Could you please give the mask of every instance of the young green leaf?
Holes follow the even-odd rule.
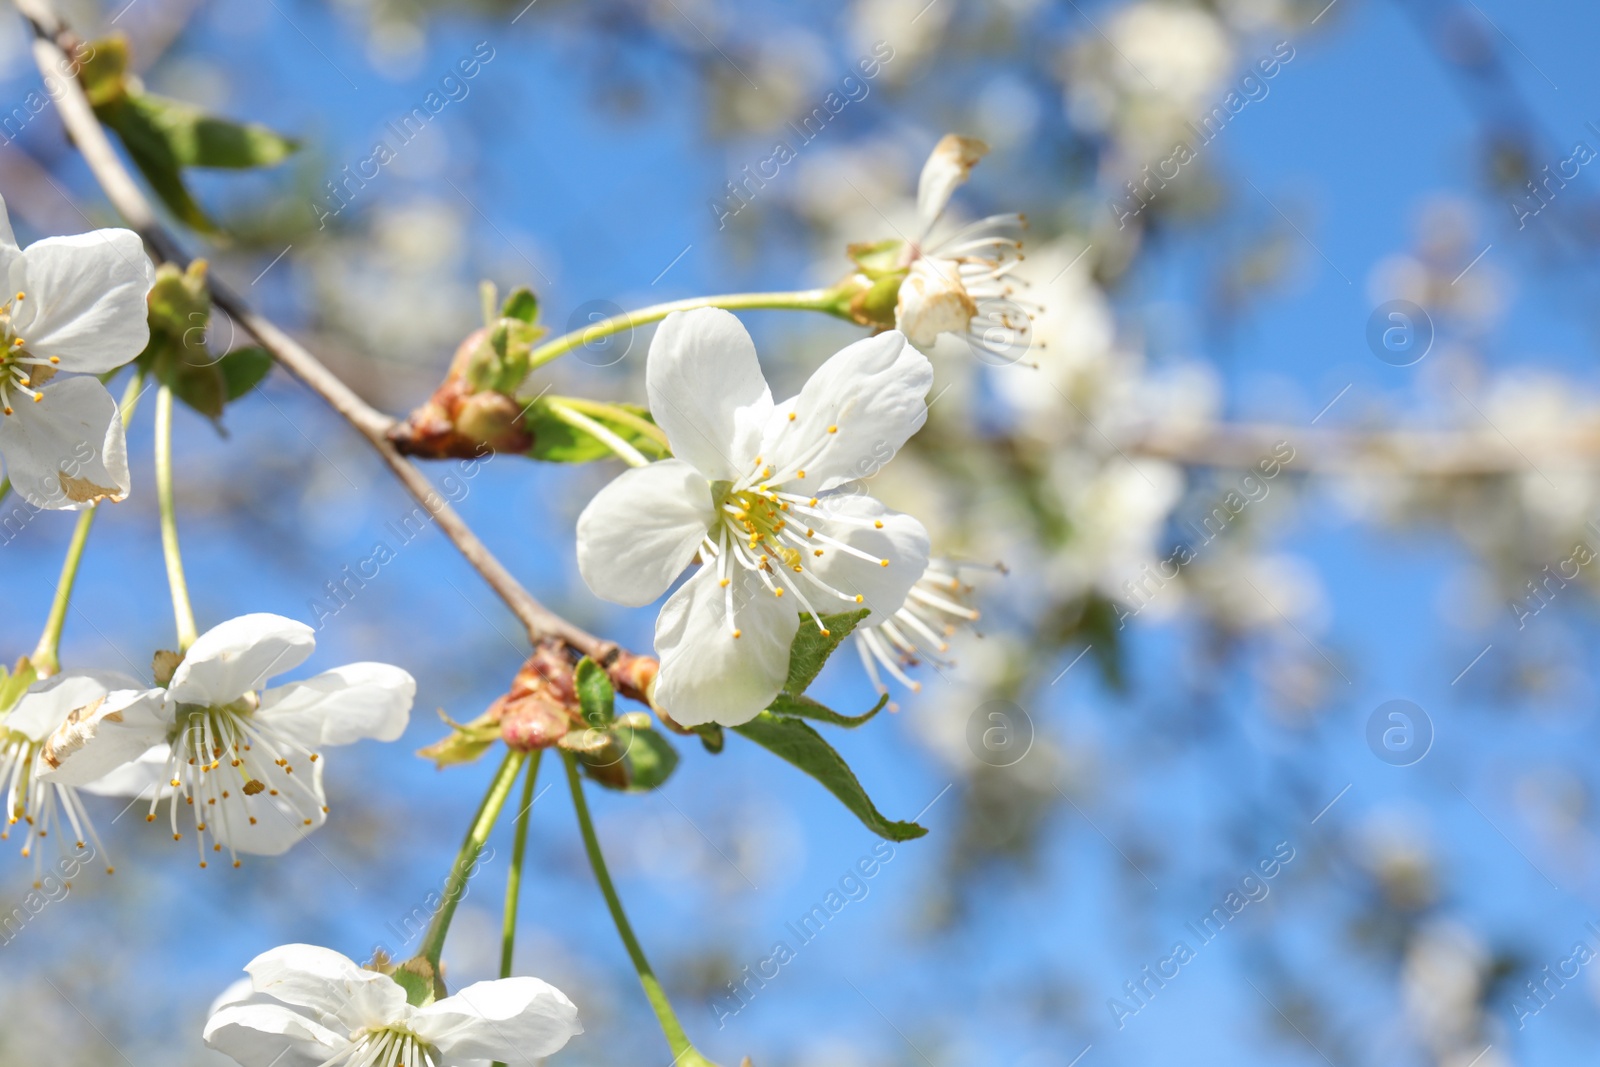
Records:
[[[509,294],[501,309],[501,317],[519,320],[530,325],[537,323],[539,304],[536,296],[528,287],[518,287]]]
[[[591,727],[603,728],[611,724],[614,718],[614,689],[606,671],[586,655],[579,662],[574,671],[574,682],[583,716]]]
[[[819,630],[814,620],[805,616],[792,644],[788,676],[784,691],[796,696],[803,694],[819,673],[829,657],[869,613],[868,609],[859,609],[855,611],[821,615],[823,630]]]
[[[524,417],[524,425],[534,438],[534,444],[527,454],[532,458],[552,462],[580,463],[612,458],[613,454],[606,445],[555,417],[549,406],[550,401],[561,401],[560,397],[542,397],[529,402]],[[669,453],[659,440],[644,428],[653,424],[646,410],[638,406],[618,403],[607,405],[612,411],[585,408],[583,414],[609,429],[649,459],[663,458]]]
[[[604,787],[626,792],[645,792],[658,788],[666,782],[678,765],[679,756],[669,741],[650,727],[617,722],[604,732],[606,743],[591,750],[578,750],[574,752],[585,775]]]
[[[813,777],[832,793],[872,831],[892,841],[905,841],[926,835],[926,829],[913,822],[889,820],[879,812],[844,759],[811,727],[800,719],[764,711],[754,719],[740,726],[733,727],[734,731],[762,746]]]
[[[774,714],[808,718],[847,728],[855,728],[871,720],[888,704],[888,694],[883,694],[873,707],[861,715],[851,716],[838,713],[808,697],[781,693],[767,710]]]

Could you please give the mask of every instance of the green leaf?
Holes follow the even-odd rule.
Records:
[[[869,613],[867,608],[854,611],[820,616],[823,630],[808,616],[803,616],[802,623],[792,644],[788,676],[784,688],[787,693],[796,696],[803,694],[819,673],[829,657]]]
[[[200,108],[182,101],[149,94],[129,93],[127,103],[165,143],[178,166],[235,169],[249,169],[275,166],[297,150],[299,143],[258,124],[233,122],[210,115]]]
[[[856,716],[842,715],[807,697],[781,693],[767,710],[775,714],[808,718],[847,728],[859,727],[872,719],[888,704],[889,697],[886,692],[873,707],[863,714]]]
[[[583,716],[590,726],[603,729],[614,721],[614,690],[607,672],[590,658],[586,656],[579,661],[574,671],[574,682]]]
[[[800,719],[764,711],[754,719],[740,726],[733,727],[734,731],[762,746],[813,777],[832,793],[872,831],[892,841],[905,841],[926,835],[926,829],[913,822],[889,820],[879,812],[843,758],[811,727]]]
[[[580,463],[612,458],[611,450],[589,435],[559,420],[550,410],[549,402],[565,400],[560,397],[540,397],[528,403],[524,417],[524,425],[534,438],[534,444],[528,453],[531,458],[552,462]],[[645,408],[627,404],[607,404],[602,408],[585,403],[581,410],[583,414],[611,430],[649,459],[665,458],[669,453],[656,437],[643,428],[654,424]]]
[[[238,400],[257,386],[271,372],[274,359],[264,348],[252,346],[232,350],[224,355],[218,364],[224,378],[226,397],[229,402]]]
[[[238,123],[216,117],[187,102],[144,93],[138,82],[127,75],[129,62],[127,40],[119,35],[93,42],[91,55],[81,68],[80,79],[99,120],[118,135],[138,169],[168,209],[185,224],[201,232],[215,233],[217,228],[190,193],[182,178],[182,167],[244,169],[277,165],[298,149],[298,143],[256,123]]]
[[[160,126],[153,121],[147,110],[136,105],[134,97],[126,96],[96,109],[97,116],[120,137],[131,159],[166,207],[184,224],[202,233],[216,233],[219,229],[193,198],[182,179],[179,160]]]
[[[518,287],[509,294],[501,310],[501,317],[519,320],[531,325],[537,323],[539,304],[536,296],[528,287]]]

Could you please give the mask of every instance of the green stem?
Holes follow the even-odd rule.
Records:
[[[59,647],[78,572],[91,528],[99,509],[94,505],[83,510],[79,515],[58,580],[55,594],[43,633],[31,660],[39,677],[47,677],[59,672]],[[120,404],[122,422],[125,430],[130,423],[143,388],[144,372],[138,369],[129,381]],[[0,499],[10,490],[10,483],[8,478],[0,489]]]
[[[625,331],[663,319],[673,312],[706,307],[717,307],[729,310],[775,309],[815,311],[843,315],[845,310],[839,293],[833,289],[814,289],[801,291],[731,294],[668,302],[621,314],[570,332],[536,347],[530,354],[530,369],[536,368],[573,350]]]
[[[155,465],[163,551],[174,612],[180,651],[186,651],[198,637],[181,557],[173,496],[172,455],[172,424],[173,396],[170,388],[163,384],[158,391],[155,424]]]
[[[510,750],[496,773],[467,833],[457,857],[449,873],[439,910],[435,914],[417,954],[429,962],[437,976],[445,938],[467,881],[475,870],[477,860],[521,769],[528,754],[524,751]]]
[[[520,807],[515,817],[512,853],[507,879],[504,903],[500,978],[512,977],[515,934],[530,812],[535,798],[534,789],[541,762],[542,750],[534,750],[528,760]],[[507,1067],[502,1061],[496,1061],[493,1067]]]
[[[649,460],[609,428],[561,402],[549,400],[546,408],[560,421],[594,438],[632,467],[648,466]]]
[[[656,977],[633,932],[611,879],[595,832],[584,795],[575,757],[570,753],[562,752],[574,806],[588,857],[614,922],[665,1037],[675,1057],[674,1064],[689,1067],[715,1067],[691,1043],[680,1023],[660,982]]]
[[[505,894],[500,978],[512,976],[513,953],[522,871],[525,856],[529,819],[534,799],[534,789],[541,762],[542,750],[535,750],[529,760],[519,809],[515,817],[512,853]]]

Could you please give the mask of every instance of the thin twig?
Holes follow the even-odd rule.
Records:
[[[584,631],[542,605],[512,575],[433,486],[423,471],[397,452],[386,435],[395,420],[370,406],[291,336],[251,308],[243,298],[213,276],[207,276],[213,300],[262,345],[278,363],[313,390],[368,441],[408,491],[432,515],[441,530],[525,626],[533,642],[542,637],[555,637],[601,662],[609,662],[617,656],[618,647]],[[71,68],[68,55],[78,43],[48,0],[16,0],[16,7],[35,29],[34,56],[41,73],[64,86],[57,103],[66,129],[109,201],[145,242],[155,259],[186,266],[190,259],[160,223],[151,204],[121,160],[93,112],[79,82],[57,74]]]

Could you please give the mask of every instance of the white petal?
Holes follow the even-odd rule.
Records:
[[[708,481],[733,480],[745,473],[756,455],[762,428],[772,408],[772,399],[750,336],[735,316],[723,309],[707,308],[670,314],[658,328],[650,346],[646,371],[650,412],[667,435],[675,456],[693,465]]]
[[[262,725],[287,735],[309,748],[348,744],[367,738],[393,742],[405,731],[417,686],[411,674],[388,664],[362,662],[339,667],[308,679],[265,691],[257,716]]]
[[[121,765],[98,779],[77,787],[80,791],[100,796],[141,797],[147,800],[170,796],[173,791],[166,770],[171,747],[164,743],[152,747],[130,762]]]
[[[322,809],[326,802],[321,773],[327,761],[323,758],[314,763],[296,762],[293,775],[273,778],[268,784],[280,791],[277,797],[266,791],[248,798],[239,790],[230,790],[230,796],[218,800],[206,822],[207,829],[224,848],[252,855],[280,856],[326,823],[327,815]]]
[[[127,229],[106,229],[78,235],[46,238],[23,251],[25,276],[19,287],[27,294],[13,310],[13,327],[32,355],[60,358],[60,370],[98,375],[116,369],[138,356],[149,341],[146,299],[154,283],[154,268],[137,235]]]
[[[634,608],[658,599],[690,562],[716,518],[709,482],[694,466],[677,458],[626,471],[595,495],[577,522],[577,551],[579,570],[592,592],[604,599]]]
[[[966,181],[973,167],[989,150],[987,145],[980,141],[948,133],[938,142],[920,174],[918,186],[918,215],[924,237],[943,212],[956,188]]]
[[[209,1018],[203,1032],[203,1039],[208,1047],[227,1055],[245,1067],[316,1067],[350,1044],[345,1037],[279,1004],[236,1004],[224,1007]]]
[[[537,977],[513,977],[471,984],[451,996],[416,1011],[410,1025],[417,1034],[436,1046],[449,1062],[477,1059],[496,1060],[512,1065],[533,1064],[561,1049],[571,1037],[583,1033],[576,1007],[565,994]]]
[[[125,764],[136,760],[151,747],[165,742],[172,722],[162,690],[129,691],[120,690],[112,693],[90,713],[65,723],[51,735],[40,751],[37,768],[42,779],[64,785],[83,786],[96,781]]]
[[[927,409],[924,399],[932,383],[933,369],[926,357],[907,344],[904,334],[890,331],[855,342],[830,358],[814,373],[792,404],[777,410],[770,421],[763,446],[764,462],[774,467],[774,478],[790,477],[798,466],[807,477],[785,483],[791,491],[816,494],[876,473],[926,421]]]
[[[819,502],[819,509],[829,514],[828,518],[807,517],[807,521],[818,531],[872,556],[871,562],[826,545],[818,545],[825,553],[807,564],[819,579],[846,594],[863,596],[873,621],[885,621],[904,604],[908,593],[927,568],[930,550],[929,535],[921,523],[911,516],[888,509],[875,499],[849,487]],[[881,529],[860,522],[883,522]],[[848,604],[841,608],[832,607],[824,610],[850,610]],[[889,559],[887,568],[876,561]]]
[[[403,988],[386,975],[359,967],[354,961],[331,949],[305,944],[290,944],[269,950],[253,959],[244,969],[251,976],[254,991],[291,1005],[309,1009],[328,1026],[336,1020],[349,1029],[399,1021],[406,1009],[406,997]]]
[[[916,346],[930,348],[941,333],[965,334],[979,309],[961,281],[957,264],[952,261],[926,257],[915,261],[900,287],[896,308],[896,325]]]
[[[734,622],[727,619],[725,593],[714,567],[704,567],[669,598],[658,618],[654,643],[662,665],[653,696],[654,702],[679,724],[687,726],[716,722],[729,727],[747,722],[770,704],[786,681],[790,649],[799,624],[798,601],[777,597],[749,571],[734,570]],[[742,636],[733,638],[735,624]]]
[[[225,705],[262,686],[266,678],[293,669],[309,657],[315,646],[314,629],[301,622],[273,614],[259,613],[236,617],[211,629],[197,639],[174,674],[168,689],[171,700],[209,706]]]
[[[0,723],[0,727],[22,733],[32,741],[41,741],[65,722],[72,711],[89,705],[117,690],[142,691],[145,687],[129,676],[114,672],[73,671],[57,675],[32,684]]]
[[[43,387],[39,403],[13,391],[10,396],[15,414],[0,416],[0,449],[14,487],[35,507],[74,511],[102,499],[125,500],[131,487],[123,427],[115,400],[100,382],[90,377],[71,377]]]

